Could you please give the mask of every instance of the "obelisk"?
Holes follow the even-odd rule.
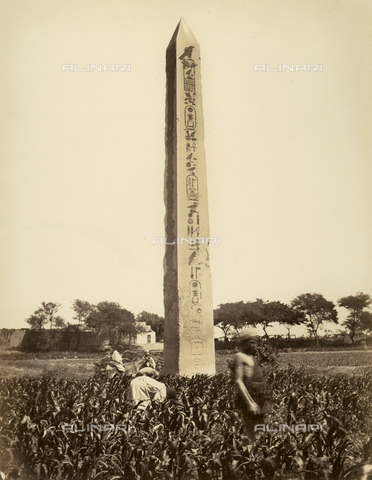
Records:
[[[166,101],[166,136],[165,196],[166,214],[165,219],[166,241],[164,264],[164,296],[165,318],[164,341],[164,372],[168,374],[177,374],[191,376],[198,373],[215,374],[214,332],[211,277],[209,259],[209,223],[207,193],[206,164],[204,145],[204,132],[201,87],[201,72],[200,47],[185,21],[181,19],[171,39],[166,52],[166,76],[167,80]]]

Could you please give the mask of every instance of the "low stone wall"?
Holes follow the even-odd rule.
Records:
[[[0,332],[0,345],[4,347],[16,348],[20,346],[27,330],[19,330],[5,329],[1,329]]]
[[[130,349],[133,350],[146,350],[146,349],[150,351],[163,351],[164,349],[164,343],[162,342],[158,342],[154,343],[150,343],[152,344],[146,343],[148,344],[134,344],[130,346]]]
[[[56,329],[52,330],[43,329],[39,330],[34,330],[30,329],[24,330],[18,330],[2,329],[0,332],[0,343],[3,348],[15,348],[30,351],[48,351],[52,350],[63,351],[75,351],[98,350],[103,349],[107,341],[98,338],[94,332],[86,331],[78,331],[60,330]]]
[[[72,330],[46,329],[36,330],[30,329],[20,330],[2,329],[0,332],[0,345],[4,348],[13,348],[36,352],[45,351],[102,351],[106,350],[110,340],[97,336],[96,332],[83,330],[79,331]],[[131,344],[129,349],[138,350],[146,349],[151,350],[164,350],[164,343],[152,343],[150,344]],[[123,340],[117,344],[123,347],[128,347],[127,340]]]

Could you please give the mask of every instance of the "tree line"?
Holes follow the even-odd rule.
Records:
[[[304,325],[307,329],[310,336],[318,343],[318,332],[321,325],[328,322],[338,324],[338,315],[335,304],[331,301],[325,299],[323,295],[315,293],[307,293],[297,296],[288,304],[277,301],[265,301],[259,298],[252,302],[238,302],[221,304],[214,312],[214,324],[222,330],[226,339],[233,334],[238,334],[241,329],[247,326],[261,326],[265,333],[265,337],[268,338],[267,328],[271,327],[276,322],[286,327],[288,339],[292,327],[296,325]],[[372,332],[372,314],[369,310],[372,300],[370,295],[359,292],[355,295],[351,295],[340,298],[337,302],[338,306],[347,309],[349,313],[345,320],[341,323],[346,329],[353,345],[355,336],[359,333]]]
[[[261,299],[245,302],[241,301],[237,302],[220,304],[214,311],[214,324],[222,330],[226,340],[246,326],[254,326],[261,325],[268,339],[267,329],[275,323],[282,325],[287,329],[287,335],[289,339],[292,327],[296,325],[304,325],[311,337],[318,341],[318,333],[320,326],[328,322],[338,324],[338,316],[335,304],[316,293],[308,293],[297,296],[288,304],[277,301],[265,301]],[[143,311],[136,316],[132,313],[115,302],[104,301],[95,305],[85,301],[76,299],[72,302],[73,318],[77,323],[69,324],[57,313],[63,304],[43,301],[41,305],[26,321],[32,329],[54,328],[79,330],[84,329],[92,330],[101,338],[108,338],[111,344],[115,344],[122,338],[127,338],[129,343],[139,334],[145,332],[144,327],[137,322],[145,322],[156,334],[156,339],[159,343],[163,340],[164,326],[164,318],[156,314]],[[370,295],[360,292],[355,295],[350,295],[338,299],[337,305],[348,310],[349,314],[341,324],[345,327],[352,342],[358,333],[370,333],[372,329],[372,314],[370,310],[372,299]]]
[[[57,314],[63,304],[48,302],[42,302],[41,306],[26,320],[32,329],[43,329],[48,326],[51,330],[52,328],[73,330],[77,332],[81,330],[90,330],[95,332],[100,339],[108,339],[112,345],[116,345],[122,338],[127,339],[129,344],[138,334],[145,333],[146,329],[137,322],[145,322],[155,331],[156,335],[157,341],[162,341],[164,328],[164,319],[155,314],[143,311],[136,317],[133,313],[114,302],[103,301],[95,305],[86,301],[75,299],[72,303],[71,307],[74,313],[73,319],[77,322],[73,324],[68,323],[61,317]]]

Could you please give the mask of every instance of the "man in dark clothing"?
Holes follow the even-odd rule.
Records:
[[[242,411],[245,427],[245,432],[249,439],[253,442],[255,437],[255,433],[254,429],[255,425],[264,423],[264,414],[271,410],[271,402],[265,384],[262,370],[255,357],[258,335],[254,328],[250,328],[241,332],[240,337],[240,351],[235,357],[235,381],[238,391],[238,396],[237,403]]]

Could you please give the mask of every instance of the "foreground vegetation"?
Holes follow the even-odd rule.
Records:
[[[372,426],[370,409],[372,392],[372,369],[364,369],[359,376],[338,376],[328,377],[311,375],[303,368],[290,365],[282,368],[269,367],[267,374],[273,393],[275,408],[265,421],[272,431],[280,425],[317,424],[322,426],[322,432],[301,431],[259,432],[255,446],[251,447],[242,433],[241,418],[235,404],[235,391],[231,373],[227,372],[211,377],[199,375],[192,378],[180,377],[166,377],[163,382],[180,390],[179,400],[175,403],[153,404],[144,412],[133,411],[126,400],[130,376],[107,377],[106,373],[99,373],[88,379],[26,378],[1,380],[1,417],[0,448],[3,453],[0,466],[4,478],[35,478],[53,480],[74,480],[221,479],[290,479],[360,479],[357,466],[369,460],[371,442],[368,442]],[[100,431],[99,425],[125,425],[125,429]],[[64,431],[64,425],[75,425],[80,432]],[[90,424],[96,425],[95,431],[85,431]]]

